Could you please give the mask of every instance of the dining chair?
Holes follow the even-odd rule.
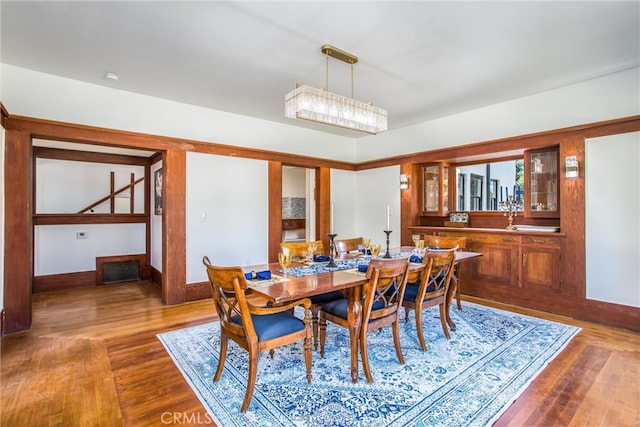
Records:
[[[392,259],[374,259],[370,261],[366,274],[368,282],[363,286],[362,321],[359,336],[360,352],[364,371],[368,382],[372,384],[373,380],[369,365],[367,336],[370,331],[377,330],[391,323],[395,350],[400,364],[404,364],[404,359],[400,345],[399,310],[402,305],[403,298],[407,281],[409,264],[408,258],[394,258]],[[348,300],[345,298],[325,304],[320,311],[320,339],[321,357],[324,357],[326,334],[326,324],[327,320],[345,328],[349,328],[348,319]]]
[[[362,237],[354,237],[356,238],[343,239],[335,240],[336,251],[338,255],[353,252],[358,252],[364,248],[363,239]]]
[[[416,328],[418,338],[423,352],[427,349],[423,333],[422,320],[422,311],[428,308],[439,305],[441,325],[445,338],[450,339],[446,318],[446,297],[453,273],[457,247],[447,249],[433,250],[427,250],[423,259],[424,268],[417,283],[407,283],[402,305],[405,309],[405,323],[408,322],[410,308],[415,310]]]
[[[450,236],[441,236],[425,235],[423,238],[425,248],[430,247],[435,247],[450,248],[457,245],[459,250],[465,250],[466,248],[467,237],[465,236],[456,237]],[[455,291],[456,304],[458,310],[462,310],[461,304],[460,291],[461,293],[460,271],[461,267],[459,263],[454,266],[454,271],[453,276],[457,285]]]
[[[324,304],[329,302],[344,298],[344,294],[338,291],[336,291],[310,297],[311,305],[310,309],[311,313],[311,321],[313,337],[313,344],[314,350],[318,350],[319,334],[319,311]],[[309,242],[281,242],[281,251],[291,253],[292,258],[296,258],[300,259],[306,256],[310,255],[308,248]],[[316,245],[316,249],[315,254],[319,255],[324,253],[322,241],[315,241]]]
[[[288,252],[294,260],[299,260],[305,257],[310,255],[309,248],[308,250],[309,243],[316,243],[316,249],[314,253],[317,255],[324,254],[324,250],[323,246],[322,241],[319,240],[314,242],[281,242],[280,246],[282,252]]]
[[[246,299],[247,283],[241,267],[213,266],[206,255],[202,261],[206,267],[220,326],[220,358],[212,381],[217,382],[220,378],[224,367],[228,344],[228,339],[231,339],[248,352],[248,378],[246,392],[240,411],[245,413],[251,401],[256,380],[259,356],[262,351],[270,350],[273,358],[273,349],[298,341],[303,340],[303,347],[307,382],[311,383],[311,332],[309,316],[310,301],[306,298],[275,306],[256,306]],[[304,317],[300,319],[289,312],[298,306],[304,307]]]

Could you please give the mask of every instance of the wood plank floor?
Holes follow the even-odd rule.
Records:
[[[145,281],[87,289],[33,295],[33,325],[31,330],[3,337],[1,352],[1,385],[0,406],[2,426],[109,426],[212,425],[211,420],[156,337],[157,333],[215,320],[211,299],[170,307],[161,305],[159,289]],[[632,332],[469,298],[473,301],[580,326],[582,330],[567,347],[531,384],[494,425],[503,426],[640,426],[640,334]]]

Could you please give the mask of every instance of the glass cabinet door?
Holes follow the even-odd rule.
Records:
[[[559,217],[559,196],[558,192],[559,184],[559,177],[558,173],[559,167],[559,157],[557,148],[552,149],[538,150],[527,152],[525,156],[525,173],[529,180],[528,202],[526,203],[529,216],[536,217]]]
[[[434,164],[432,165],[427,165],[423,167],[423,214],[438,215],[443,216],[449,211],[448,181],[449,167],[442,164]]]

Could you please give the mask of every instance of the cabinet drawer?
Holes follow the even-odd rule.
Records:
[[[474,234],[468,234],[468,240],[472,242],[485,243],[497,243],[512,244],[516,244],[516,245],[520,243],[520,235],[489,234],[480,234],[482,233]]]
[[[560,237],[535,236],[522,236],[522,245],[537,245],[553,247],[560,247]]]

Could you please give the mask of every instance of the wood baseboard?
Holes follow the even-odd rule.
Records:
[[[85,271],[83,272],[67,273],[50,275],[36,276],[33,279],[32,293],[37,293],[46,292],[83,287],[94,287],[96,284],[96,271]]]
[[[188,284],[186,288],[186,299],[188,302],[193,301],[212,298],[211,290],[210,286],[208,282],[201,282],[197,283]]]

